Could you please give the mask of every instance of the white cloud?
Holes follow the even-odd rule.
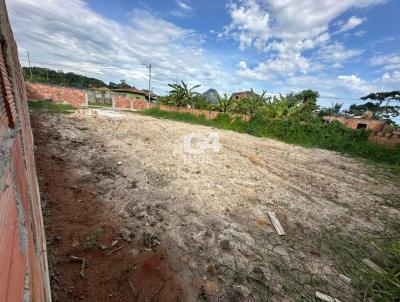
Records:
[[[322,46],[318,51],[318,53],[317,58],[323,61],[323,62],[340,64],[351,59],[353,59],[359,56],[363,53],[363,49],[348,49],[342,44],[344,43],[340,43],[336,43]]]
[[[357,92],[361,95],[364,95],[368,93],[373,91],[373,87],[371,84],[360,78],[356,75],[353,74],[349,75],[339,75],[337,78],[337,85],[342,88],[344,93],[353,93]]]
[[[239,69],[237,70],[237,74],[242,77],[252,79],[262,80],[266,80],[276,78],[276,75],[285,74],[285,76],[292,76],[296,73],[299,72],[303,74],[307,74],[311,67],[309,61],[304,57],[296,53],[281,53],[277,57],[269,59],[266,61],[258,64],[253,68],[248,68],[247,64],[243,60],[239,64]]]
[[[374,56],[371,60],[372,65],[381,66],[385,70],[396,70],[400,71],[400,54],[392,54],[388,55],[384,55]]]
[[[188,1],[180,0],[175,0],[175,2],[177,7],[178,8],[173,10],[169,13],[173,16],[181,18],[188,18],[192,16],[193,16],[194,10],[194,8],[186,2]]]
[[[359,37],[360,37],[364,36],[367,32],[365,30],[361,30],[356,32],[355,31],[354,36]]]
[[[241,49],[254,48],[265,52],[268,56],[272,53],[275,57],[257,65],[251,70],[247,68],[238,70],[239,74],[258,79],[263,78],[272,78],[270,72],[307,73],[310,69],[310,60],[305,57],[303,53],[309,50],[314,50],[326,44],[331,38],[329,31],[330,23],[350,8],[359,7],[365,7],[384,2],[386,0],[348,0],[344,1],[330,0],[309,0],[305,1],[289,0],[239,0],[227,6],[231,19],[230,24],[225,27],[224,35],[229,36],[237,41]],[[351,29],[362,23],[365,19],[353,16],[342,27],[343,31]],[[346,50],[342,57],[337,53],[331,53],[336,56],[336,60],[343,61],[360,54],[361,50]],[[265,72],[269,74],[259,74]],[[284,74],[275,74],[279,76]],[[317,66],[317,70],[321,67]]]
[[[351,16],[346,23],[344,23],[338,31],[339,32],[345,32],[351,30],[360,25],[367,20],[365,19],[367,18],[362,18],[355,16]]]
[[[145,63],[154,65],[155,89],[165,88],[167,82],[183,79],[193,83],[200,83],[206,86],[211,84],[225,86],[216,60],[210,60],[210,54],[206,53],[199,42],[203,38],[194,31],[180,27],[156,16],[147,11],[139,10],[133,11],[129,25],[123,25],[99,15],[89,8],[85,2],[80,0],[13,0],[8,2],[10,17],[19,47],[21,59],[26,58],[25,50],[29,50],[33,62],[41,62],[55,64],[48,67],[63,69],[102,78],[107,81],[118,81],[123,78],[132,84],[144,87],[147,76],[147,70],[141,65]],[[66,68],[60,65],[70,65],[75,67]]]
[[[187,11],[192,11],[193,9],[190,5],[182,0],[176,0],[176,2],[179,8],[184,10]]]

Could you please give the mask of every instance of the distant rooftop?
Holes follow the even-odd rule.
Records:
[[[126,88],[112,89],[112,91],[117,92],[125,93],[127,92],[141,94],[147,96],[148,96],[148,92],[138,89],[134,87],[130,88]],[[151,93],[151,97],[155,98],[157,95],[153,93]]]

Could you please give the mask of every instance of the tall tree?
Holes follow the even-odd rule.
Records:
[[[393,123],[391,119],[400,115],[400,91],[393,91],[389,92],[383,92],[371,93],[361,98],[367,102],[359,105],[355,104],[351,105],[347,113],[353,116],[368,116],[374,119],[383,120],[387,120]]]

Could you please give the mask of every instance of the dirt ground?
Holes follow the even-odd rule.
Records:
[[[339,271],[332,258],[318,249],[319,239],[331,227],[363,233],[384,230],[386,219],[400,220],[400,211],[389,203],[400,200],[398,185],[372,167],[329,151],[303,148],[272,140],[206,127],[152,118],[130,113],[102,113],[98,116],[77,114],[65,115],[32,113],[38,173],[44,206],[45,222],[52,275],[51,279],[55,301],[313,301],[315,289],[344,301],[357,301],[362,298],[354,288],[338,279]],[[268,218],[267,211],[274,211],[286,234],[279,236]],[[212,133],[216,148],[199,148],[199,139]],[[187,137],[195,135],[189,150],[205,150],[199,153],[188,153]],[[81,271],[81,260],[72,260],[71,256],[85,258],[85,265]]]

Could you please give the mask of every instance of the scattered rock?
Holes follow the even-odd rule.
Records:
[[[134,248],[130,249],[129,250],[130,254],[134,256],[135,257],[139,254],[139,250]]]
[[[208,238],[212,238],[213,237],[213,233],[209,228],[204,234],[205,237]]]
[[[266,219],[262,218],[258,218],[257,217],[256,222],[259,226],[263,226],[267,224],[268,223]]]
[[[123,239],[129,242],[135,237],[135,235],[132,230],[126,229],[122,229],[121,231],[121,235]]]
[[[253,271],[254,274],[258,275],[262,275],[264,274],[262,270],[259,266],[254,266]]]
[[[231,245],[229,240],[228,239],[224,239],[220,241],[220,246],[222,250],[231,250]]]
[[[117,165],[122,165],[122,163],[123,162],[119,161],[118,160]]]
[[[219,292],[220,292],[218,284],[214,281],[210,281],[206,282],[206,288],[205,286],[206,294],[208,295],[215,296],[219,296]]]
[[[147,216],[147,215],[146,211],[143,211],[139,213],[135,216],[139,219],[142,219]]]
[[[74,239],[71,244],[71,247],[75,247],[79,246],[79,241],[75,239]]]

